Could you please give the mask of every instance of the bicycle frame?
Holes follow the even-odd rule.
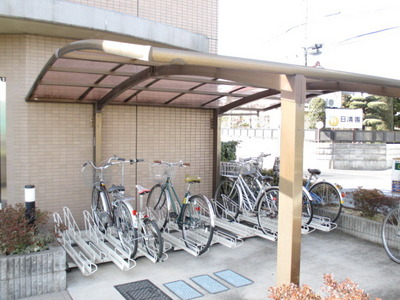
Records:
[[[184,206],[186,206],[190,199],[191,195],[190,191],[190,187],[192,183],[188,183],[186,191],[183,199],[181,202],[173,185],[172,181],[170,177],[168,177],[165,182],[165,183],[162,184],[162,189],[166,191],[167,199],[168,201],[167,206],[169,217],[171,217],[171,212],[176,214],[176,218],[178,226],[179,225],[181,225],[183,217],[183,211]],[[176,204],[178,204],[179,205],[179,209],[177,209]]]

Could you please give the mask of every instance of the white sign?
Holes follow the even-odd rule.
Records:
[[[363,115],[362,109],[325,109],[326,115],[325,126],[326,128],[341,129],[362,129]]]

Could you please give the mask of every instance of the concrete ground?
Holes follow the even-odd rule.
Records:
[[[208,253],[200,257],[194,257],[182,250],[168,252],[169,257],[164,263],[154,264],[145,258],[138,258],[136,267],[126,272],[121,271],[112,263],[100,264],[97,272],[90,276],[84,277],[78,269],[73,269],[67,276],[67,291],[60,293],[44,295],[30,298],[30,300],[39,300],[54,299],[58,300],[125,299],[113,286],[117,285],[147,279],[153,283],[172,299],[179,299],[164,286],[163,284],[181,279],[205,295],[198,299],[268,299],[268,288],[276,283],[276,263],[277,243],[257,237],[247,238],[241,247],[231,249],[219,244],[213,245]],[[332,273],[337,280],[342,280],[348,277],[354,281],[374,299],[378,297],[385,300],[400,300],[400,266],[389,259],[382,246],[373,244],[336,231],[328,232],[316,232],[302,236],[302,245],[300,283],[310,285],[315,291],[319,291],[323,283],[323,274]],[[323,170],[322,177],[340,184],[345,188],[355,188],[359,186],[366,188],[377,188],[390,191],[391,185],[391,170],[379,171],[357,171]],[[230,290],[216,294],[211,294],[201,288],[191,281],[191,277],[201,275],[209,275],[215,279],[219,279],[213,273],[229,269],[253,281],[250,285],[237,288],[225,283]]]

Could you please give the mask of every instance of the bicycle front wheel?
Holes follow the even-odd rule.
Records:
[[[96,226],[104,233],[109,225],[112,223],[111,210],[109,206],[110,201],[109,196],[106,189],[102,184],[98,187],[93,187],[92,194],[92,200],[91,207],[93,219]]]
[[[385,250],[389,257],[395,262],[400,264],[400,208],[396,208],[391,210],[385,218],[383,222],[382,231],[382,239]]]
[[[326,182],[321,181],[316,183],[309,189],[312,199],[312,204],[315,210],[316,214],[321,216],[330,218],[332,222],[336,222],[341,214],[342,206],[342,200],[339,192],[337,188],[333,184]]]
[[[149,255],[157,261],[161,260],[163,254],[163,250],[164,244],[163,238],[159,228],[154,220],[151,220],[147,218],[143,220],[141,229],[142,239],[143,245]]]
[[[134,225],[134,222],[132,214],[130,210],[124,202],[120,202],[117,207],[115,217],[116,225],[118,234],[122,248],[127,252],[132,260],[136,256],[138,245],[138,235],[137,230]]]
[[[168,196],[166,191],[164,187],[160,184],[156,184],[151,190],[148,196],[147,200],[147,204],[146,206],[149,213],[151,219],[155,220],[160,230],[164,229],[168,221]]]
[[[216,191],[214,199],[215,203],[215,212],[218,218],[225,218],[231,221],[235,221],[238,216],[240,211],[240,206],[242,195],[240,189],[234,181],[229,179],[224,179],[219,185]]]
[[[256,204],[255,210],[257,214],[257,219],[259,227],[265,234],[276,231],[276,224],[271,223],[271,219],[277,221],[278,217],[279,201],[279,188],[275,187],[267,189]]]
[[[213,238],[214,226],[214,213],[211,204],[208,199],[201,195],[195,195],[190,197],[189,203],[183,204],[182,213],[182,233],[183,239],[187,247],[195,251],[200,255],[205,253],[210,246]]]

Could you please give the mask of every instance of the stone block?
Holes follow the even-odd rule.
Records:
[[[66,253],[62,247],[52,247],[48,250],[22,255],[0,256],[0,300],[11,299],[15,299],[40,295],[48,293],[58,292],[66,289]]]

